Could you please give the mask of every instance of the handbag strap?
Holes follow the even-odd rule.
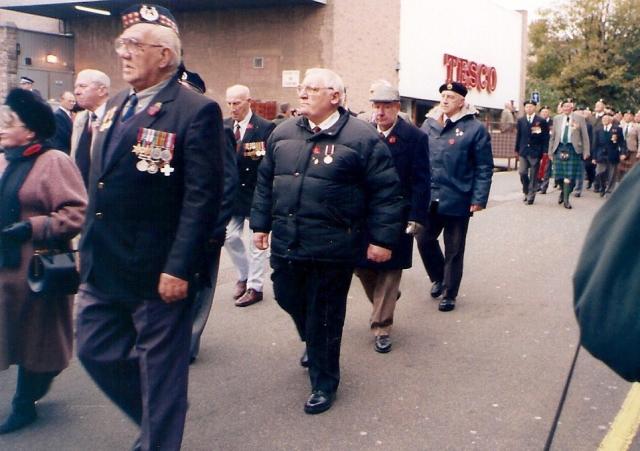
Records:
[[[550,451],[551,447],[555,434],[568,392],[571,380],[573,375],[581,345],[580,346],[581,341],[579,341],[573,359],[562,393],[555,415],[554,419],[545,444],[544,451]]]

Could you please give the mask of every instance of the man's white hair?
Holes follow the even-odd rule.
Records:
[[[150,32],[150,33],[156,43],[170,50],[172,54],[172,58],[170,62],[170,67],[176,70],[181,61],[182,49],[181,41],[177,34],[170,28],[162,26],[151,25]],[[150,24],[138,24],[141,25],[150,25]]]
[[[107,88],[107,91],[110,87],[110,79],[107,74],[101,71],[93,69],[84,69],[78,73],[76,79],[78,79],[82,77],[85,78],[88,82],[96,84],[100,86],[103,86]]]
[[[234,96],[241,97],[247,99],[251,98],[250,90],[247,86],[238,84],[227,88],[226,93],[226,97],[236,97]]]
[[[344,83],[342,79],[338,74],[331,70],[326,68],[309,68],[305,73],[305,78],[311,76],[315,76],[320,78],[325,86],[322,86],[326,88],[331,88],[339,93],[340,105],[343,105],[345,98],[345,88]]]

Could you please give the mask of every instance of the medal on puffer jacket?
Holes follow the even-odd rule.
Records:
[[[312,160],[315,165],[319,164],[319,158],[318,156],[321,152],[321,150],[319,146],[314,146],[312,150]]]
[[[324,153],[325,155],[323,162],[326,164],[331,164],[333,161],[333,155],[335,150],[335,146],[333,145],[327,145],[326,144]]]

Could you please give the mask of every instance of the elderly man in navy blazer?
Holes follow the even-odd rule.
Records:
[[[517,123],[516,146],[515,152],[519,155],[519,173],[524,195],[523,201],[529,205],[533,204],[538,187],[538,180],[537,176],[539,169],[542,156],[548,147],[549,137],[549,125],[541,116],[536,115],[536,102],[528,100],[524,102],[525,115],[518,119]]]
[[[221,110],[215,102],[179,83],[177,70],[180,63],[181,44],[175,20],[167,8],[153,5],[135,5],[123,13],[124,32],[115,40],[115,49],[121,61],[123,78],[131,87],[110,99],[94,140],[89,183],[89,204],[80,246],[82,283],[78,296],[77,342],[79,359],[104,393],[140,428],[140,437],[133,449],[152,450],[180,450],[187,407],[187,388],[193,293],[198,290],[199,277],[205,265],[206,242],[216,220],[222,194],[224,137]]]

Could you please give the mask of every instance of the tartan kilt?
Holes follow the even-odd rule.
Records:
[[[569,151],[569,160],[561,160],[559,156],[562,146],[559,147],[554,154],[553,167],[553,175],[554,179],[570,179],[575,181],[580,177],[583,163],[581,155],[575,152],[572,146],[567,146],[565,149]]]

